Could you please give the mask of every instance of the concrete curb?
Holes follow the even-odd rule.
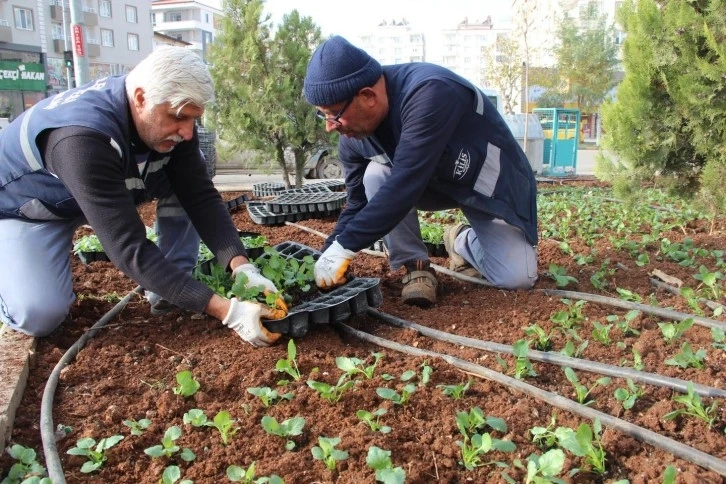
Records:
[[[0,454],[4,452],[5,446],[9,442],[13,427],[16,412],[20,404],[34,358],[36,345],[36,338],[9,329],[4,325],[0,330],[0,381],[2,385],[0,389]]]

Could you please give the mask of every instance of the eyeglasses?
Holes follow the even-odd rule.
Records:
[[[346,102],[341,109],[335,116],[331,117],[326,116],[322,111],[318,110],[316,112],[316,116],[327,123],[331,123],[337,127],[342,126],[342,124],[339,120],[346,110],[351,104],[354,100],[355,96],[346,101]]]

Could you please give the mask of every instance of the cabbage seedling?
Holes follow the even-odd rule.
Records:
[[[327,468],[332,471],[335,471],[337,462],[348,458],[348,452],[334,448],[342,441],[339,437],[328,438],[321,436],[318,439],[319,445],[312,448],[311,451],[314,459],[323,461]]]
[[[123,420],[123,424],[130,428],[131,435],[137,436],[142,435],[145,430],[151,425],[151,421],[148,419],[142,419],[138,421],[131,419]]]
[[[69,449],[66,454],[88,457],[88,461],[83,464],[81,468],[81,473],[89,473],[98,470],[103,464],[107,460],[106,451],[114,446],[125,437],[121,435],[115,435],[110,437],[104,438],[96,444],[96,441],[92,438],[83,438],[78,440],[76,446]]]
[[[176,374],[176,380],[178,384],[173,390],[174,394],[181,395],[184,397],[188,397],[194,395],[200,387],[199,381],[197,381],[189,370],[185,370]]]
[[[384,408],[379,408],[372,413],[365,410],[358,410],[355,415],[362,421],[368,425],[371,430],[375,432],[379,431],[384,434],[391,433],[391,427],[379,424],[379,420],[381,416],[386,414],[387,410]]]
[[[445,395],[450,397],[455,400],[461,399],[469,388],[471,387],[472,381],[470,378],[466,383],[454,385],[446,385],[442,384],[437,386],[437,388],[441,388],[444,394]]]
[[[182,449],[174,442],[180,437],[182,432],[180,427],[176,426],[172,426],[166,430],[161,442],[161,445],[156,445],[145,449],[143,452],[153,458],[165,457],[169,458],[181,451],[178,457],[187,462],[192,462],[197,456],[188,448],[184,448]]]
[[[302,417],[296,417],[284,420],[282,423],[278,423],[275,418],[266,415],[262,418],[261,423],[263,428],[267,433],[285,438],[301,435],[305,424],[305,419]],[[291,440],[288,440],[285,446],[287,450],[291,450],[295,448],[295,442]]]
[[[402,388],[400,394],[392,389],[380,387],[376,389],[376,392],[381,398],[389,400],[398,405],[404,405],[408,403],[412,394],[416,391],[416,385],[412,383],[409,383]]]
[[[367,379],[371,379],[379,362],[383,355],[379,351],[372,354],[374,358],[374,362],[368,366],[364,366],[365,361],[354,357],[336,357],[335,360],[336,366],[341,370],[345,372],[348,376],[352,378],[354,374],[359,373],[363,374]]]
[[[636,385],[631,379],[626,379],[628,388],[617,388],[614,392],[614,396],[622,405],[625,410],[631,409],[634,405],[637,399],[644,395],[644,389]]]
[[[311,380],[307,380],[307,385],[319,393],[321,397],[327,400],[331,403],[337,403],[345,392],[346,391],[354,386],[355,382],[352,380],[346,380],[348,376],[347,374],[342,374],[336,385],[332,385],[322,382]]]
[[[236,465],[231,465],[227,467],[226,474],[229,480],[233,482],[241,482],[244,484],[261,484],[265,483],[270,484],[284,484],[284,481],[278,476],[274,474],[269,477],[260,477],[255,480],[255,463],[253,461],[247,469]]]
[[[576,372],[569,367],[565,367],[564,372],[567,379],[572,384],[575,389],[577,401],[581,404],[588,405],[594,403],[594,399],[590,398],[590,394],[598,385],[608,385],[611,380],[609,377],[602,377],[596,380],[592,387],[588,388],[584,385],[580,384]]]
[[[367,466],[375,471],[375,478],[377,482],[382,482],[385,484],[404,484],[406,475],[402,467],[394,467],[390,458],[391,451],[385,450],[375,446],[371,446],[368,450],[366,461]]]
[[[184,479],[180,481],[181,477],[181,471],[179,467],[175,465],[170,465],[165,468],[163,472],[162,477],[159,482],[162,484],[175,484],[178,480],[180,484],[193,484],[193,480]]]
[[[276,362],[276,370],[279,372],[284,372],[291,376],[294,380],[298,381],[302,378],[296,361],[296,347],[293,340],[291,338],[288,343],[287,352],[288,355],[287,359],[281,359]]]
[[[688,382],[687,391],[687,395],[675,395],[672,400],[685,406],[663,416],[664,420],[670,420],[674,419],[680,415],[685,415],[697,418],[702,420],[712,427],[717,417],[717,407],[718,401],[714,401],[709,407],[704,407],[699,395],[695,392],[694,387],[692,382]]]
[[[265,408],[269,407],[277,401],[284,399],[290,401],[294,396],[292,392],[290,392],[280,395],[277,391],[272,389],[268,387],[250,387],[252,388],[247,388],[247,392],[259,398]]]
[[[47,476],[46,468],[37,461],[37,456],[35,450],[18,444],[14,444],[7,449],[10,456],[17,461],[10,467],[7,477],[1,481],[5,484],[6,480],[9,484],[18,483],[52,484],[52,482]]]
[[[555,430],[559,445],[573,454],[579,457],[584,457],[585,461],[593,472],[601,475],[605,473],[606,455],[600,439],[601,425],[599,420],[595,418],[592,429],[588,424],[583,423],[578,427],[577,431],[567,427],[560,427]]]
[[[512,452],[516,449],[516,445],[511,441],[492,438],[488,433],[481,434],[475,433],[469,437],[465,437],[464,441],[456,441],[456,444],[461,448],[462,458],[461,464],[468,470],[472,470],[477,467],[494,464],[499,467],[506,467],[507,465],[498,461],[482,462],[481,457],[492,450],[497,450],[503,452]]]

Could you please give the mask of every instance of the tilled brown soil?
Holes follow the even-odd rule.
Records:
[[[256,464],[257,476],[279,475],[288,483],[338,482],[342,483],[375,482],[374,473],[366,464],[367,449],[374,445],[390,451],[393,465],[402,467],[409,483],[505,482],[494,464],[468,470],[462,466],[455,412],[479,406],[486,415],[503,418],[508,431],[491,433],[494,437],[513,441],[517,448],[513,453],[491,452],[481,460],[507,462],[506,472],[519,483],[527,476],[511,462],[544,452],[532,443],[529,428],[548,425],[553,414],[558,426],[576,427],[585,420],[499,384],[467,374],[439,359],[411,356],[367,343],[327,325],[313,326],[306,336],[295,341],[301,379],[277,390],[294,393],[294,398],[266,408],[247,389],[253,387],[275,387],[286,375],[275,370],[276,361],[286,357],[287,339],[269,348],[252,348],[215,319],[178,312],[159,317],[150,316],[146,302],[137,296],[63,371],[55,397],[53,420],[73,430],[57,443],[67,482],[158,483],[166,466],[178,464],[184,477],[198,483],[229,482],[225,473],[228,466]],[[536,290],[509,292],[478,286],[439,275],[439,301],[428,310],[400,305],[401,272],[390,271],[385,260],[361,253],[351,265],[356,276],[380,277],[384,312],[439,330],[488,341],[510,344],[524,337],[523,328],[537,323],[549,332],[554,326],[549,317],[566,306],[560,300]],[[110,263],[101,262],[83,266],[73,257],[75,287],[79,297],[66,322],[54,334],[39,341],[36,361],[15,424],[12,441],[42,451],[39,430],[40,402],[47,376],[65,351],[115,304],[106,300],[125,295],[136,286]],[[681,345],[664,343],[655,317],[640,315],[632,324],[642,334],[624,337],[616,328],[611,331],[612,343],[607,346],[591,339],[592,321],[604,322],[609,314],[623,315],[625,311],[588,302],[583,309],[587,320],[579,334],[591,341],[581,357],[615,365],[632,360],[632,346],[642,354],[645,370],[724,389],[725,351],[713,348],[709,329],[694,325],[686,335],[692,347],[707,349],[706,370],[684,370],[663,364]],[[570,482],[608,482],[627,478],[632,483],[661,482],[667,465],[678,467],[678,483],[724,482],[719,475],[606,427],[601,438],[607,455],[607,473],[602,477],[588,471],[582,459],[568,454],[562,476]],[[624,410],[612,394],[616,387],[625,387],[625,381],[614,377],[610,385],[593,390],[593,407],[723,459],[726,455],[725,412],[720,404],[717,422],[711,430],[703,421],[681,417],[667,422],[661,417],[677,407],[671,390],[645,385],[645,393],[631,410]],[[355,328],[409,346],[452,355],[502,372],[494,354],[433,340],[410,330],[396,329],[365,315],[348,321]],[[613,284],[647,297],[653,292],[659,306],[690,312],[683,299],[652,288],[647,268],[636,267],[632,258],[609,247],[605,236],[597,247],[599,262],[607,258],[623,267],[613,277]],[[377,350],[384,354],[372,380],[362,379],[335,404],[328,403],[304,383],[309,379],[335,384],[341,374],[334,361],[338,355],[370,360]],[[600,293],[587,282],[598,261],[583,269],[559,250],[556,241],[543,240],[539,247],[540,279],[535,289],[556,287],[544,274],[551,262],[564,266],[581,281],[568,290]],[[271,245],[290,240],[319,249],[324,239],[291,226],[256,226],[243,208],[232,214],[239,230],[263,233]],[[107,453],[108,459],[100,471],[86,475],[79,471],[85,459],[65,454],[82,436],[96,440],[120,433],[126,437]],[[225,446],[217,429],[195,428],[182,422],[184,413],[198,407],[210,417],[228,409],[239,430]],[[378,387],[403,388],[399,376],[409,369],[420,373],[423,364],[433,367],[431,381],[418,385],[407,405],[397,405],[376,395]],[[160,443],[166,429],[175,424],[183,430],[177,444],[196,453],[194,462],[185,462],[178,457],[151,459],[143,450]],[[292,452],[285,449],[285,439],[265,433],[260,422],[265,414],[280,421],[301,415],[307,423]],[[534,362],[538,376],[525,379],[529,383],[574,399],[573,388],[559,367]],[[310,454],[320,436],[341,438],[338,448],[350,453],[332,472]],[[675,242],[691,236],[697,246],[712,249],[726,249],[723,224],[711,236],[697,223],[687,232],[662,234]],[[186,399],[172,392],[177,371],[190,369],[202,386],[196,394]],[[372,410],[387,409],[380,422],[393,428],[389,434],[373,432],[356,417],[356,410]],[[439,385],[460,384],[472,378],[472,386],[459,401],[444,395]],[[123,420],[149,418],[153,423],[142,436],[131,436]],[[656,267],[673,276],[690,281],[693,270],[661,261]],[[335,219],[300,221],[300,225],[330,234]],[[153,221],[153,204],[139,208],[147,225]],[[589,386],[600,376],[578,371],[580,382]],[[559,331],[553,339],[555,352],[561,350],[567,339]],[[7,470],[13,461],[3,455],[0,468]],[[502,355],[512,374],[513,358]],[[433,262],[446,266],[447,258],[433,258]],[[573,477],[566,477],[573,468],[584,469]],[[391,381],[382,380],[383,373],[396,377]],[[225,199],[240,195],[226,192]]]

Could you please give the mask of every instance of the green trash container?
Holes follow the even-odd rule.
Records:
[[[580,132],[580,110],[576,109],[552,108],[537,108],[532,111],[538,116],[544,133],[543,164],[542,174],[548,176],[570,176],[576,174],[577,154]]]

